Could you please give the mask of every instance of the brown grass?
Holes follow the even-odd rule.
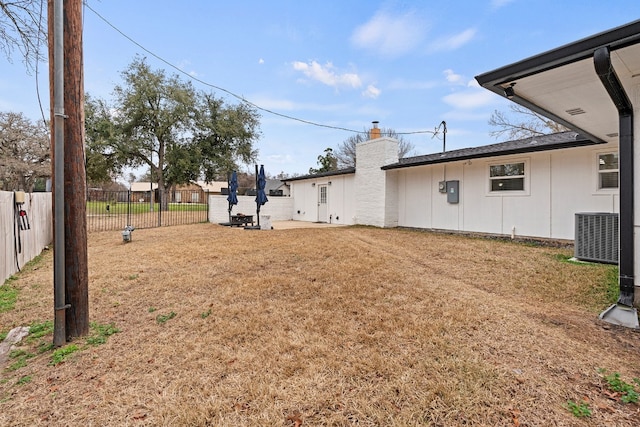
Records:
[[[421,426],[632,426],[640,424],[639,406],[621,403],[617,395],[608,395],[598,368],[620,373],[627,382],[640,375],[640,334],[604,324],[596,316],[604,308],[600,290],[611,267],[563,263],[558,255],[571,255],[569,250],[406,230],[355,227],[261,231],[247,231],[206,224],[134,231],[132,243],[123,244],[119,231],[89,234],[91,320],[103,324],[113,323],[121,330],[101,346],[85,346],[62,364],[50,366],[51,350],[28,360],[24,368],[0,371],[0,425],[265,426]],[[52,318],[52,256],[48,253],[38,269],[22,273],[14,284],[21,289],[16,309],[0,314],[0,331]],[[594,413],[590,418],[575,418],[566,407],[567,401],[587,402]],[[176,317],[159,324],[156,317],[174,312]],[[35,353],[35,342],[20,347]],[[17,383],[29,375],[30,382]]]

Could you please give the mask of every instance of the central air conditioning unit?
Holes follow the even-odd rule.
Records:
[[[581,260],[615,264],[619,263],[619,215],[616,213],[575,213],[575,234],[574,257]]]

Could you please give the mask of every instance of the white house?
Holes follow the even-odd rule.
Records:
[[[357,167],[352,169],[290,179],[294,207],[293,220],[372,225],[383,227],[406,227],[570,240],[574,240],[575,214],[585,212],[618,213],[618,143],[593,142],[573,131],[556,134],[397,160],[397,141],[387,138],[377,138],[357,145]]]

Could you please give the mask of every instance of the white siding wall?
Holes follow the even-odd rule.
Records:
[[[354,224],[355,209],[354,190],[354,174],[342,175],[307,179],[303,180],[290,182],[291,192],[293,201],[292,218],[294,220],[314,222],[318,221],[318,203],[319,197],[318,190],[321,185],[327,185],[327,215],[332,223],[336,223],[350,225]]]
[[[596,162],[598,153],[617,151],[617,144],[602,145],[475,160],[453,163],[445,165],[431,165],[400,169],[398,178],[399,214],[399,226],[502,234],[509,235],[515,227],[515,235],[547,238],[574,239],[574,217],[577,212],[618,212],[618,190],[597,190],[597,171]],[[489,188],[488,170],[490,164],[515,162],[526,161],[526,182],[524,194],[490,193]],[[438,192],[438,182],[444,179],[446,171],[446,180],[460,180],[460,200],[458,204],[447,204],[447,195]]]

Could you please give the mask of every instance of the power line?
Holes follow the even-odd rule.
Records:
[[[202,80],[186,72],[145,47],[119,29],[90,6],[86,0],[83,0],[84,6],[92,12],[105,23],[125,38],[145,52],[182,74],[195,81],[203,85],[225,93],[256,109],[276,116],[314,126],[345,131],[353,133],[367,133],[367,131],[359,131],[343,127],[328,125],[315,122],[291,116],[262,107],[231,91]],[[395,132],[399,135],[422,134],[437,134],[438,130],[432,131],[428,131],[401,132]]]

